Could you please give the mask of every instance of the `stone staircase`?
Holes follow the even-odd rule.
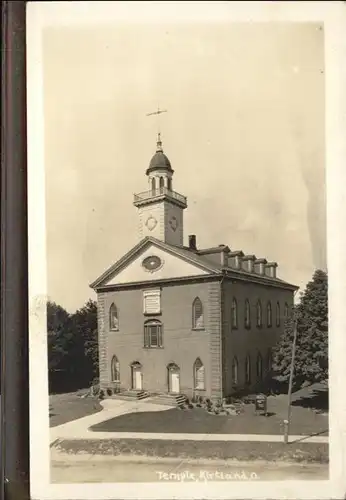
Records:
[[[125,390],[115,394],[110,397],[114,399],[119,399],[132,401],[137,400],[142,400],[149,397],[150,395],[149,393],[143,390],[133,390],[129,389],[131,390]]]
[[[180,404],[184,404],[186,400],[185,396],[181,394],[175,394],[163,393],[151,397],[150,402],[161,405],[174,406],[179,406]]]

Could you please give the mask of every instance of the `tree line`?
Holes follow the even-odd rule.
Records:
[[[288,382],[292,353],[294,318],[297,322],[297,343],[294,373],[294,385],[296,390],[305,383],[311,383],[324,381],[328,380],[328,278],[327,273],[321,270],[317,270],[301,295],[299,303],[293,307],[293,313],[286,322],[284,332],[280,340],[273,350],[273,378],[284,382]],[[90,299],[83,307],[71,315],[62,307],[52,302],[48,302],[47,307],[49,383],[51,392],[65,392],[90,387],[95,379],[99,376],[97,324],[97,303]]]
[[[97,325],[97,305],[95,301],[89,300],[84,306],[71,315],[63,307],[53,302],[47,302],[47,319],[48,353],[49,385],[50,392],[67,392],[89,387],[98,376],[98,348]]]

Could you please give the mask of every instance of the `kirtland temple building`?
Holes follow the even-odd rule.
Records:
[[[277,263],[232,249],[224,243],[210,248],[200,248],[195,235],[189,235],[185,243],[183,215],[187,205],[187,198],[173,189],[173,171],[170,161],[164,153],[159,134],[156,151],[147,169],[147,190],[134,196],[134,206],[138,209],[140,242],[89,286],[97,293],[100,387],[141,398],[150,395],[165,398],[178,398],[182,395],[207,397],[211,399],[221,399],[243,389],[251,390],[267,376],[271,369],[272,358],[271,351],[283,331],[285,318],[290,314],[294,293],[297,287],[280,279],[277,272]]]

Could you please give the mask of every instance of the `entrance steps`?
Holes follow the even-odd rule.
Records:
[[[174,406],[179,406],[180,404],[184,404],[186,400],[185,396],[181,394],[162,393],[154,396],[153,394],[151,398],[150,397],[150,402],[161,405]]]
[[[132,401],[137,400],[141,400],[146,398],[150,396],[151,395],[147,392],[143,390],[127,390],[117,393],[112,396],[110,396],[114,399],[119,399]]]

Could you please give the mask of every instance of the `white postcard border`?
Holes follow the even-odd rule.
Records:
[[[346,281],[343,277],[346,266],[345,238],[342,229],[342,215],[346,213],[344,189],[346,182],[345,160],[346,156],[346,69],[345,61],[346,37],[343,32],[346,24],[346,6],[344,2],[262,2],[197,2],[177,2],[35,2],[27,4],[27,61],[28,73],[27,84],[28,106],[28,211],[29,263],[29,302],[30,306],[29,329],[30,398],[31,496],[36,500],[131,498],[166,498],[321,498],[342,498],[346,491],[346,482],[342,472],[346,469],[346,408],[345,399],[346,365],[343,358],[346,351]],[[50,484],[49,473],[50,468],[46,322],[45,304],[47,295],[45,209],[44,124],[42,64],[42,30],[49,26],[126,22],[137,23],[160,21],[164,19],[171,22],[324,22],[325,35],[326,109],[327,220],[330,326],[330,437],[330,481],[309,481],[206,483],[133,483],[73,485]]]

